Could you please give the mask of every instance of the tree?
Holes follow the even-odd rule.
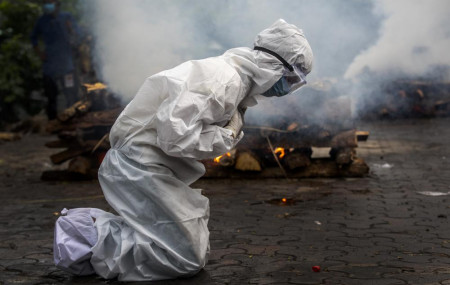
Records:
[[[32,103],[31,96],[33,90],[39,90],[41,82],[40,61],[34,53],[30,41],[29,36],[34,25],[41,12],[39,1],[13,0],[4,0],[0,2],[0,67],[0,108],[0,120],[8,122],[17,120],[19,110],[32,114],[40,108]]]

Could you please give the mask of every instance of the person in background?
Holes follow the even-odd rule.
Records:
[[[78,85],[74,67],[73,52],[73,48],[80,34],[80,31],[77,24],[70,13],[60,11],[60,1],[56,0],[44,0],[43,9],[44,14],[39,18],[35,25],[31,35],[31,40],[35,51],[43,62],[43,82],[45,95],[48,99],[47,112],[47,116],[51,120],[56,118],[58,111],[58,93],[61,92],[65,95],[65,104],[67,108],[76,102],[78,98]],[[39,39],[42,39],[45,47],[43,52],[39,46]]]

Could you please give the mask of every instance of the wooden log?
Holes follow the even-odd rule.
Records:
[[[314,159],[310,166],[290,174],[290,176],[295,177],[303,177],[307,178],[318,177],[363,177],[368,173],[369,169],[368,167],[362,159],[356,159],[351,163],[347,165],[340,166],[334,161],[330,159]]]
[[[333,147],[330,151],[330,157],[335,160],[338,165],[350,164],[355,158],[356,154],[356,152],[354,148],[341,148],[337,149]]]
[[[0,132],[0,140],[3,141],[15,141],[21,139],[21,135],[16,133],[8,132]]]
[[[46,126],[46,132],[53,134],[58,132],[58,131],[62,130],[63,126],[62,122],[59,121],[55,119],[48,122]]]
[[[213,162],[217,163],[222,166],[227,167],[233,166],[235,163],[236,151],[234,148],[232,151],[215,158]]]
[[[333,137],[329,145],[333,148],[355,148],[358,146],[357,143],[356,131],[354,130],[350,130],[348,131],[342,132],[338,134]]]
[[[339,166],[334,160],[327,158],[323,159],[312,159],[310,165],[302,168],[298,168],[294,171],[288,171],[288,178],[321,178],[344,177],[363,177],[367,175],[369,171],[369,168],[365,162],[361,159],[357,157],[351,164]],[[259,172],[245,172],[237,171],[231,168],[226,168],[216,165],[211,167],[207,165],[206,170],[205,178],[243,178],[250,179],[273,178],[285,178],[284,174],[279,167],[264,168]]]
[[[114,109],[105,111],[91,112],[87,113],[85,116],[78,118],[73,119],[73,124],[75,124],[77,128],[88,128],[96,126],[112,126],[121,112],[123,108],[118,108]]]
[[[45,143],[45,146],[49,148],[71,148],[80,146],[79,142],[77,140],[73,139],[69,139],[63,140],[65,139],[59,139],[61,140],[52,141]]]
[[[438,102],[437,100],[434,106],[434,112],[437,116],[448,115],[450,112],[450,100],[439,100]]]
[[[62,122],[66,122],[75,117],[75,116],[79,116],[83,114],[88,112],[91,106],[91,102],[89,101],[78,101],[70,107],[65,109],[64,111],[59,114],[58,113],[57,119]]]
[[[344,170],[354,177],[362,177],[368,174],[370,169],[369,168],[369,167],[362,158],[355,158],[351,164],[350,165],[349,164],[347,169]]]
[[[335,145],[339,145],[353,147],[357,146],[356,143],[355,129],[337,132],[337,126],[329,126],[334,130],[328,130],[316,125],[309,126],[295,126],[296,129],[289,131],[278,130],[270,127],[258,126],[250,126],[244,127],[245,137],[240,141],[239,148],[245,145],[248,149],[260,149],[268,147],[266,136],[268,136],[274,146],[286,148],[302,148],[314,146],[315,147],[331,147]]]
[[[368,138],[370,134],[368,131],[356,131],[357,141],[367,141]]]
[[[311,157],[312,151],[309,147],[308,149],[301,149],[286,153],[285,157],[283,158],[283,162],[286,167],[290,170],[295,170],[295,169],[309,166],[311,163]]]
[[[89,175],[91,169],[93,165],[92,159],[88,157],[84,156],[78,156],[74,158],[69,162],[68,171],[71,172],[79,173],[85,175]]]
[[[68,160],[85,153],[90,151],[93,148],[88,146],[86,147],[81,147],[72,149],[68,149],[50,156],[51,161],[55,164],[60,164]]]
[[[244,151],[246,152],[240,152],[235,156],[237,156],[235,165],[234,169],[241,171],[260,171],[262,170],[261,165],[257,157],[252,153],[248,151]]]
[[[77,129],[83,129],[90,128],[98,126],[112,126],[119,115],[123,108],[122,107],[104,111],[89,112],[79,117],[74,117],[73,119],[63,122],[56,120],[49,121],[45,130],[50,133],[57,133],[63,131],[73,131]]]

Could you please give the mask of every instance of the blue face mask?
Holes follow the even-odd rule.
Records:
[[[275,97],[273,96],[280,97],[286,95],[290,92],[290,84],[289,84],[284,76],[282,76],[271,88],[262,94],[263,96],[268,97]]]
[[[56,8],[55,4],[53,3],[47,3],[43,5],[43,10],[45,14],[50,14],[54,12]]]

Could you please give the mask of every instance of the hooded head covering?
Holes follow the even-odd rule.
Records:
[[[303,33],[303,31],[294,25],[288,23],[281,19],[279,19],[271,26],[258,34],[254,42],[254,46],[257,46],[265,48],[275,52],[290,64],[299,66],[304,73],[307,74],[312,70],[313,54],[311,48]],[[274,64],[282,64],[276,58]],[[270,61],[274,60],[274,56],[270,56]],[[265,59],[269,61],[269,58]]]
[[[241,106],[252,106],[257,104],[255,96],[262,94],[274,85],[280,79],[283,74],[285,67],[279,59],[268,53],[248,48],[235,48],[227,51],[224,55],[226,59],[238,72],[245,86],[248,88],[246,92],[247,96],[242,102]],[[254,45],[268,49],[276,53],[291,65],[298,65],[305,74],[309,74],[312,68],[313,56],[311,48],[302,31],[294,25],[288,23],[282,19],[279,19],[268,28],[260,32],[255,38]]]

